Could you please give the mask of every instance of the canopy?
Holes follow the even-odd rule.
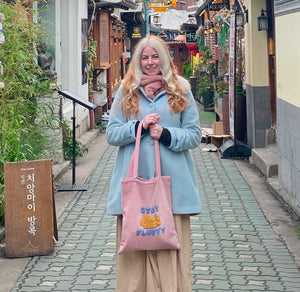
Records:
[[[174,40],[174,41],[178,41],[185,42],[186,40],[186,36],[184,35],[179,35],[175,37]]]
[[[192,56],[196,56],[199,51],[198,48],[198,44],[196,43],[185,43],[185,44],[189,50]]]

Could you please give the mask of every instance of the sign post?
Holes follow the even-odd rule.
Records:
[[[73,107],[72,128],[72,146],[73,144],[72,151],[72,184],[69,184],[63,185],[58,189],[59,193],[61,191],[85,191],[88,189],[88,185],[84,184],[76,184],[76,121],[75,108],[76,104],[78,104],[90,110],[94,110],[96,107],[96,105],[67,90],[59,90],[58,92],[65,97],[73,101]]]
[[[6,163],[4,166],[5,196],[5,240],[6,246],[5,251],[7,257],[23,257],[39,255],[46,255],[54,252],[54,242],[58,240],[56,216],[55,208],[51,160],[37,160],[33,161]]]

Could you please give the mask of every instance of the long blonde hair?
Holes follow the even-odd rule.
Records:
[[[159,56],[161,74],[165,81],[165,89],[168,94],[168,102],[170,106],[170,112],[177,113],[183,111],[186,107],[188,103],[187,99],[183,95],[183,91],[178,79],[176,68],[171,58],[167,44],[160,38],[156,36],[149,36],[140,40],[136,47],[130,64],[123,83],[122,92],[126,97],[122,100],[122,109],[128,119],[132,114],[136,117],[139,112],[138,90],[143,72],[141,68],[140,61],[142,52],[145,47],[149,46],[156,50]]]

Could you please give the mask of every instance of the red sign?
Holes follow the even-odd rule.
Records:
[[[217,45],[215,45],[215,60],[219,60],[219,46]]]

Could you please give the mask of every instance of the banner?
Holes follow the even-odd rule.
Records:
[[[234,112],[235,102],[235,50],[235,14],[231,14],[230,25],[230,33],[229,54],[229,120],[230,134],[233,141],[234,139],[234,134],[235,136],[234,129],[234,119],[235,119],[234,115],[235,111]]]

